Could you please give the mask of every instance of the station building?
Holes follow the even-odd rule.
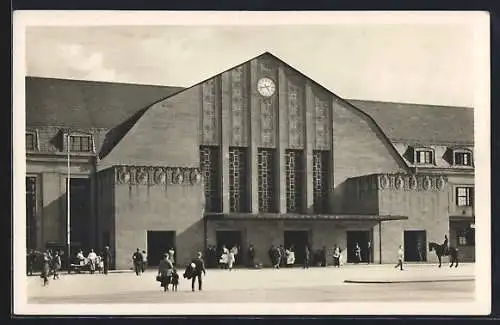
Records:
[[[72,249],[112,247],[114,268],[130,268],[132,254],[136,248],[147,249],[151,266],[158,263],[160,254],[172,247],[176,249],[178,262],[182,264],[209,245],[241,246],[243,260],[248,245],[255,246],[257,260],[269,266],[268,248],[272,245],[294,245],[299,260],[306,244],[315,249],[341,247],[348,262],[353,260],[355,243],[360,243],[364,262],[394,263],[399,245],[404,245],[406,261],[432,262],[437,258],[428,249],[428,242],[442,243],[447,233],[451,245],[459,248],[461,261],[474,261],[474,140],[472,108],[393,103],[343,99],[271,54],[265,53],[187,89],[172,87],[26,77],[26,153],[27,247],[42,249],[49,245],[66,243],[67,234],[67,201],[68,151],[70,159],[70,234]]]

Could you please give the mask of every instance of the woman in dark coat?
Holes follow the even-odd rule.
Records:
[[[163,258],[160,262],[159,264],[158,275],[160,281],[161,287],[163,287],[166,292],[170,283],[170,279],[172,272],[173,268],[173,264],[170,260],[168,254],[164,254]]]

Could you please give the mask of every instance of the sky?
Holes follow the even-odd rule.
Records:
[[[472,107],[474,101],[473,82],[473,29],[465,24],[394,24],[300,25],[193,26],[74,26],[30,27],[26,28],[26,63],[27,75],[33,76],[188,87],[263,53],[268,51],[336,94],[344,98],[439,105]]]

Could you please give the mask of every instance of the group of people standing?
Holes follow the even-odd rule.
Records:
[[[179,275],[173,260],[171,253],[165,253],[159,264],[158,273],[156,279],[165,292],[169,290],[169,285],[172,285],[172,291],[177,291],[179,283]],[[198,290],[202,291],[202,275],[206,274],[205,264],[202,257],[202,253],[198,252],[196,257],[186,267],[183,277],[191,281],[191,286],[193,293],[195,290],[196,279],[198,283]]]
[[[93,274],[97,271],[99,273],[103,273],[106,275],[108,274],[110,263],[111,265],[111,253],[109,247],[110,246],[106,246],[102,252],[98,255],[93,248],[91,249],[86,258],[81,248],[76,255],[76,260],[77,266],[82,267],[88,266],[90,273]]]
[[[220,267],[224,269],[229,269],[229,271],[231,271],[236,261],[236,258],[239,252],[239,248],[235,245],[229,250],[224,244],[222,247],[222,251],[221,256],[219,262]]]

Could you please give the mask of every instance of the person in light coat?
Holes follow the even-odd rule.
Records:
[[[394,268],[398,268],[399,267],[401,271],[403,270],[404,252],[402,245],[400,245],[398,251],[398,262],[395,266]]]
[[[90,273],[93,275],[96,269],[97,261],[97,255],[92,248],[90,252],[88,255],[87,259],[89,260],[90,266]]]

